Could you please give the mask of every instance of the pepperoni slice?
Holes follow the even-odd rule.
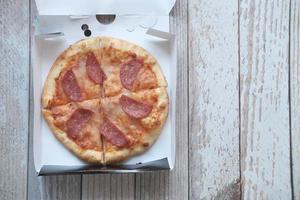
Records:
[[[78,84],[75,76],[72,70],[68,70],[64,75],[62,79],[62,87],[64,92],[69,99],[73,101],[80,101],[82,96],[81,97],[81,93],[80,88]]]
[[[127,145],[128,143],[128,141],[123,132],[117,127],[106,117],[104,118],[104,122],[101,128],[100,133],[110,142],[115,145],[119,147],[123,147]]]
[[[138,74],[143,65],[143,60],[133,59],[128,62],[123,64],[121,67],[120,72],[120,76],[121,82],[124,88],[129,89],[127,90],[132,90],[134,85],[134,81],[135,81]]]
[[[70,138],[74,139],[78,138],[80,131],[85,127],[87,123],[91,118],[93,114],[93,112],[92,111],[87,109],[79,108],[73,112],[71,116],[66,123],[67,131],[67,133]]]
[[[143,118],[149,115],[152,110],[152,105],[147,104],[142,102],[137,101],[127,96],[123,95],[120,98],[120,104],[124,112],[130,116],[136,118]]]
[[[86,66],[87,74],[90,80],[97,84],[101,84],[102,85],[103,83],[107,78],[103,70],[101,69],[100,64],[94,54],[95,53],[89,52],[87,55]]]

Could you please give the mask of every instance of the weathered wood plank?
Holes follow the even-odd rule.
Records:
[[[176,1],[176,4],[171,14],[170,21],[171,32],[175,33],[177,38],[177,60],[178,64],[177,75],[177,84],[176,127],[176,162],[174,170],[170,172],[139,174],[136,175],[136,186],[135,199],[146,200],[158,200],[162,199],[179,200],[188,199],[188,114],[187,110],[188,104],[188,60],[187,51],[188,47],[187,24],[187,0]]]
[[[189,0],[189,59],[190,63],[189,78],[189,136],[190,150],[189,167],[190,199],[239,199],[240,195],[239,150],[239,92],[238,88],[239,84],[238,73],[239,69],[238,60],[238,0],[221,1],[217,0],[209,1]]]
[[[43,177],[37,177],[34,167],[33,156],[33,134],[32,130],[33,126],[32,122],[33,116],[33,107],[32,103],[33,93],[33,89],[31,89],[30,98],[31,105],[30,108],[30,129],[29,146],[28,181],[28,191],[27,198],[28,200],[37,199],[51,199],[72,200],[81,199],[81,175],[74,175]],[[34,19],[36,18],[37,12],[34,0],[31,0],[31,22],[33,23]],[[30,81],[30,88],[32,88],[32,78]],[[31,36],[32,34],[33,27],[31,27]]]
[[[245,199],[291,199],[291,193],[289,125],[288,77],[289,60],[289,1],[283,1],[241,0],[240,5],[240,71],[241,115],[241,160],[242,182],[242,197]]]
[[[29,6],[28,1],[6,0],[0,0],[0,64],[0,114],[0,190],[0,199],[26,199],[27,177],[27,152],[28,130],[28,115],[29,61]]]
[[[293,175],[294,199],[299,200],[300,198],[300,156],[299,158],[300,152],[300,69],[300,10],[300,0],[291,0],[290,17],[291,15],[290,22],[290,88],[291,124],[292,153],[292,159],[293,167],[292,165]]]
[[[136,176],[136,186],[135,199],[146,200],[150,200],[171,199],[182,199],[179,196],[172,198],[172,194],[169,193],[170,187],[171,182],[169,181],[170,177],[171,176],[169,172],[155,172],[151,173],[148,173],[140,174]],[[181,191],[181,188],[178,188],[179,192]],[[185,198],[188,194],[187,192]]]
[[[53,199],[58,200],[81,200],[81,175],[69,175],[53,176],[41,177],[37,177],[36,173],[34,169],[32,155],[29,164],[30,170],[28,173],[28,195],[27,199],[30,200],[34,199],[53,200]]]
[[[95,175],[83,175],[82,192],[82,199],[85,200],[90,200],[95,199],[104,200],[108,199],[112,200],[125,199],[134,199],[135,181],[135,175],[133,174],[103,174],[97,175],[93,174]]]
[[[80,200],[81,198],[81,176],[79,175],[75,176],[73,176],[63,175],[59,176],[39,177],[40,186],[41,198],[41,199],[46,200],[54,200],[52,199],[61,200]]]
[[[178,55],[178,67],[177,110],[177,128],[176,126],[177,142],[176,151],[177,153],[175,169],[171,172],[160,172],[131,175],[83,175],[82,193],[83,199],[146,199],[165,199],[180,200],[188,198],[188,122],[187,124],[188,113],[186,112],[188,91],[187,86],[187,71],[188,67],[187,62],[187,53],[186,49],[188,49],[187,40],[187,0],[182,1],[178,1],[171,15],[171,31],[177,35]]]

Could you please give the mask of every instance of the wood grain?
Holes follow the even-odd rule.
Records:
[[[135,183],[135,175],[133,174],[103,174],[97,175],[93,174],[95,175],[83,175],[82,192],[82,199],[86,200],[90,200],[94,199],[101,200],[112,199],[110,200],[127,199],[134,199]]]
[[[200,0],[178,0],[171,14],[171,31],[177,35],[178,57],[177,119],[176,164],[174,171],[137,174],[114,174],[37,177],[34,168],[32,154],[32,121],[27,119],[32,119],[32,107],[27,106],[32,100],[29,65],[30,41],[30,22],[37,16],[34,0],[19,1],[13,0],[0,0],[0,67],[0,153],[0,199],[88,199],[136,199],[140,200],[165,199],[241,199],[300,199],[300,85],[300,0],[275,1],[251,0],[206,1]]]
[[[61,176],[60,176],[39,177],[40,181],[40,185],[41,189],[40,188],[41,195],[41,199],[54,200],[52,199],[62,200],[66,200],[68,199],[73,200],[77,200],[81,199],[81,177],[80,175],[76,176],[72,175],[73,176],[63,175]]]
[[[180,200],[188,198],[188,127],[187,119],[189,114],[186,112],[188,100],[187,99],[188,94],[187,85],[187,72],[188,68],[187,59],[187,0],[177,1],[176,5],[171,15],[171,31],[177,35],[178,57],[178,61],[177,80],[178,84],[177,93],[177,105],[176,132],[177,136],[176,151],[177,152],[175,169],[171,172],[166,172],[122,175],[83,175],[82,194],[83,199],[137,199],[141,200],[164,199]]]
[[[74,175],[56,176],[38,177],[36,172],[34,168],[33,153],[33,130],[32,132],[33,124],[33,93],[32,78],[31,76],[30,89],[31,87],[30,94],[30,115],[29,120],[30,124],[29,141],[29,153],[28,168],[29,166],[28,173],[28,191],[27,198],[28,200],[37,199],[44,199],[42,200],[50,199],[72,200],[81,199],[81,175]],[[31,0],[31,21],[32,25],[31,30],[31,38],[33,34],[33,25],[38,25],[34,22],[36,21],[37,11],[36,6],[33,0]]]
[[[290,84],[291,122],[292,159],[293,180],[294,196],[294,200],[299,200],[300,198],[300,137],[300,69],[300,9],[300,0],[291,0],[290,16]]]
[[[291,199],[291,193],[289,127],[288,74],[289,62],[288,64],[289,52],[289,1],[283,1],[241,0],[240,5],[240,52],[241,118],[241,159],[242,181],[242,197],[245,199]]]
[[[169,178],[169,172],[161,172],[157,173],[153,172],[154,173],[148,173],[140,174],[136,176],[136,188],[135,199],[150,200],[155,199],[153,200],[166,199],[173,199],[170,197],[169,190],[169,183],[170,185]],[[179,197],[175,197],[174,199],[179,199]]]
[[[27,157],[28,125],[28,107],[29,69],[29,6],[28,1],[6,0],[0,0],[1,9],[0,18],[0,85],[0,153],[0,199],[26,199],[27,177]]]
[[[189,171],[190,199],[239,199],[240,195],[239,166],[239,93],[238,86],[239,81],[238,73],[239,69],[238,60],[238,1],[234,0],[224,1],[212,0],[214,1],[190,0],[189,3],[189,68],[189,136]]]

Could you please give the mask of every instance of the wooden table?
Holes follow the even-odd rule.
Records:
[[[35,14],[34,3],[29,0],[0,0],[0,85],[0,126],[0,199],[61,199],[65,200],[88,199],[167,199],[172,200],[195,199],[289,199],[300,199],[300,41],[300,0],[276,0],[272,1],[254,0],[229,0],[225,1],[215,0],[178,0],[171,14],[171,31],[177,34],[178,56],[177,135],[177,147],[176,166],[174,171],[139,174],[101,175],[84,175],[37,177],[34,170],[32,156],[32,108],[31,104],[32,90],[30,59],[30,34],[32,19]]]

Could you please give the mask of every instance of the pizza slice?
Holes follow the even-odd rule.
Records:
[[[91,39],[83,40],[72,45],[60,55],[53,65],[48,75],[44,88],[42,99],[43,108],[49,108],[53,106],[62,105],[72,102],[78,102],[89,99],[99,98],[104,80],[107,78],[101,67],[101,62],[99,46],[99,38],[95,38]]]
[[[100,126],[102,123],[102,118],[100,114],[100,99],[93,99],[80,102],[74,102],[64,105],[53,107],[50,109],[44,109],[43,112],[44,116],[57,139],[76,155],[82,159],[94,163],[103,163],[103,153],[102,142],[100,134]]]
[[[104,82],[104,91],[105,97],[109,97],[114,96],[120,94],[122,90],[127,90],[135,92],[147,89],[152,89],[160,87],[166,87],[167,84],[157,61],[151,54],[141,47],[129,42],[118,39],[107,37],[100,37],[101,50],[101,59],[103,63],[103,69],[108,78]]]
[[[104,116],[100,130],[103,140],[105,155],[105,163],[111,163],[121,161],[126,159],[131,156],[145,151],[151,146],[158,137],[164,124],[168,114],[168,98],[166,88],[156,88],[158,89],[146,90],[134,93],[132,92],[126,91],[117,96],[104,98],[101,101],[101,106]]]

